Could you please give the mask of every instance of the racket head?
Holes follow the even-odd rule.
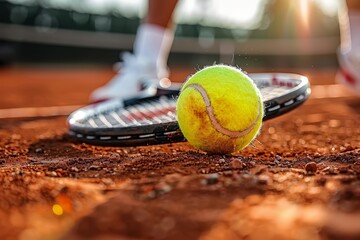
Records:
[[[158,95],[125,100],[115,99],[109,100],[103,103],[86,106],[72,113],[68,118],[69,134],[77,140],[91,144],[97,145],[116,146],[126,146],[149,145],[185,141],[185,139],[180,130],[176,118],[176,102],[180,91],[181,85],[167,89],[158,88]],[[296,108],[307,100],[311,92],[308,79],[304,76],[296,74],[282,73],[254,73],[248,75],[259,88],[263,98],[265,115],[263,119],[265,121],[279,116]]]

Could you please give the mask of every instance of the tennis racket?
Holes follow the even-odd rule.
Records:
[[[69,134],[74,138],[80,141],[97,145],[120,146],[127,146],[146,145],[186,141],[178,126],[176,115],[176,102],[181,86],[170,89],[165,89],[159,88],[158,94],[154,96],[132,99],[124,101],[117,99],[110,100],[96,105],[91,105],[80,109],[72,113],[68,118]],[[265,112],[263,120],[267,120],[282,115],[287,112],[296,108],[308,99],[311,91],[308,79],[304,76],[295,74],[281,73],[254,73],[256,74],[248,74],[258,87],[263,97]]]

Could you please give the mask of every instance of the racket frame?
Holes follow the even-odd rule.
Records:
[[[159,95],[142,98],[130,99],[120,103],[119,100],[110,100],[110,102],[98,106],[89,106],[78,110],[71,114],[68,119],[69,135],[78,140],[87,143],[96,145],[117,146],[127,146],[148,145],[186,141],[179,128],[177,121],[137,126],[132,126],[124,128],[101,127],[97,128],[85,128],[77,121],[85,116],[95,117],[117,108],[127,107],[147,101],[155,100],[161,98],[165,98],[176,99],[179,93],[180,87],[168,90],[160,88]],[[308,79],[304,76],[296,74],[282,73],[255,73],[249,75],[258,85],[262,84],[270,86],[278,85],[276,86],[292,87],[291,91],[281,96],[275,97],[264,101],[264,106],[265,112],[263,120],[265,121],[281,115],[294,109],[306,101],[310,95],[311,92]],[[271,83],[268,81],[271,77]],[[75,116],[80,113],[81,116]]]

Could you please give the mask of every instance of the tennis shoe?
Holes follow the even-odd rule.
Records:
[[[155,95],[159,84],[160,80],[167,79],[169,74],[166,66],[162,67],[156,66],[156,64],[137,57],[129,53],[124,53],[122,58],[123,60],[119,72],[105,85],[97,89],[91,94],[90,99],[91,103],[99,103],[110,99],[119,98],[124,100],[139,97],[143,97]]]
[[[338,82],[349,88],[350,90],[354,91],[358,94],[360,95],[360,50],[358,51],[350,50],[352,51],[344,52],[339,51],[338,55],[339,65],[339,70],[336,77],[337,82]]]

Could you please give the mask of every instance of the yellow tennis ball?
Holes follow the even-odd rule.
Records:
[[[191,145],[199,149],[212,154],[223,154],[230,153],[241,150],[254,140],[258,134],[262,124],[263,112],[263,101],[259,90],[252,80],[244,73],[237,68],[224,65],[215,65],[202,69],[193,75],[186,81],[181,90],[177,103],[177,116],[180,128],[185,137]]]

